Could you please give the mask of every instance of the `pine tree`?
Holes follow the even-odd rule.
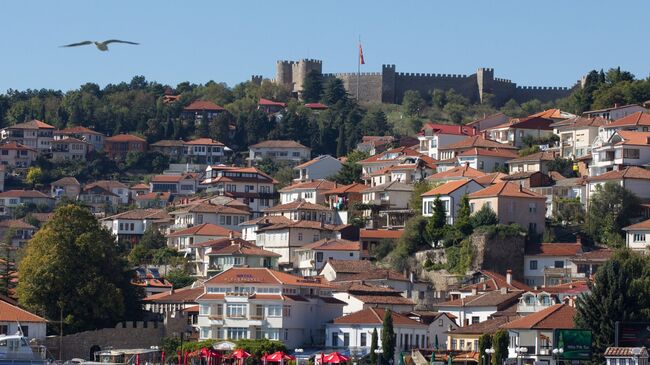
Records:
[[[472,227],[476,228],[482,226],[489,226],[499,224],[498,217],[494,211],[486,204],[481,207],[481,209],[470,218]]]
[[[457,213],[454,223],[454,227],[464,235],[468,235],[471,234],[472,230],[471,220],[470,219],[471,211],[468,194],[464,194],[461,199]]]
[[[392,313],[390,309],[386,309],[383,321],[381,339],[382,337],[382,349],[383,353],[382,356],[384,365],[390,364],[390,361],[394,359],[396,342],[395,344],[395,336],[393,324]]]
[[[342,124],[339,129],[339,134],[337,139],[337,143],[336,154],[338,157],[343,156],[347,153],[345,149],[346,145],[345,134],[345,126]]]
[[[443,233],[443,229],[446,224],[446,212],[444,204],[437,195],[433,203],[433,215],[429,218],[427,223],[426,230],[427,236],[429,241],[435,244],[442,238]]]
[[[485,350],[492,347],[492,337],[490,334],[486,333],[479,337],[479,346],[478,353],[479,351],[479,356],[488,356],[485,352]]]
[[[377,363],[377,355],[375,351],[378,347],[378,335],[377,330],[378,329],[374,328],[372,333],[371,340],[369,355],[370,355],[370,361],[369,361],[371,365],[376,365]]]
[[[492,347],[495,351],[492,357],[492,365],[501,365],[508,356],[509,335],[506,330],[501,329],[493,334],[492,339]]]
[[[322,74],[316,70],[311,70],[313,71],[308,72],[303,81],[301,96],[305,103],[312,103],[320,101],[323,90],[323,81]]]

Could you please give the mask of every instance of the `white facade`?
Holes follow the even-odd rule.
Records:
[[[469,136],[462,134],[448,134],[439,133],[431,135],[421,135],[417,137],[420,142],[420,152],[427,155],[436,160],[438,160],[438,149],[457,142],[463,140]]]
[[[626,116],[640,111],[643,112],[647,110],[639,105],[634,104],[623,106],[603,109],[599,110],[587,111],[582,114],[591,117],[601,117],[612,121],[620,119]]]
[[[251,216],[246,212],[235,209],[227,209],[226,211],[217,213],[215,212],[190,212],[178,211],[169,213],[174,217],[174,224],[172,228],[176,230],[182,229],[206,223],[218,225],[235,231],[241,231],[239,224],[245,222]]]
[[[281,255],[278,263],[285,264],[292,263],[294,267],[298,267],[300,262],[299,256],[296,250],[307,244],[315,242],[325,238],[332,238],[337,235],[334,232],[318,228],[298,227],[285,227],[277,229],[263,230],[256,233],[256,245],[264,249]]]
[[[447,217],[447,223],[453,224],[459,208],[463,196],[483,189],[483,186],[473,180],[467,181],[467,183],[445,195],[439,195],[438,197],[444,204]],[[422,215],[426,217],[431,217],[433,214],[433,205],[436,198],[435,194],[430,196],[422,196]],[[450,182],[450,184],[456,184],[456,182]]]
[[[360,250],[332,250],[310,249],[297,249],[299,259],[298,268],[302,276],[314,276],[318,274],[328,260],[360,260]]]
[[[22,328],[22,331],[25,337],[29,339],[35,339],[43,341],[46,339],[46,322],[28,322],[6,321],[0,321],[0,335],[4,334],[9,335],[14,335],[20,331],[19,324]],[[6,333],[3,332],[6,328]]]
[[[298,171],[298,176],[294,181],[305,181],[317,179],[325,179],[334,175],[341,169],[342,163],[337,159],[329,155],[321,155],[303,164],[294,167],[294,170]]]
[[[307,147],[298,144],[292,141],[266,141],[249,147],[249,160],[252,164],[265,158],[269,158],[275,161],[283,161],[296,164],[302,161],[309,160],[311,156],[311,149]],[[283,143],[278,143],[277,146],[266,143],[267,142],[293,142],[285,144]]]
[[[545,277],[544,273],[546,269],[565,269],[572,277],[577,275],[577,265],[571,261],[572,256],[559,256],[537,255],[524,255],[524,272],[525,284],[529,286],[555,285],[560,283],[550,281],[545,282],[544,277]]]
[[[502,168],[502,167],[507,165],[507,161],[511,159],[510,157],[486,156],[478,154],[477,155],[457,156],[459,166],[465,165],[483,172],[490,173]]]

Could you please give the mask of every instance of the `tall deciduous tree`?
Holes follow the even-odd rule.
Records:
[[[31,311],[41,314],[48,318],[58,318],[63,313],[66,332],[72,332],[111,326],[120,320],[133,319],[139,314],[139,301],[141,294],[129,283],[132,277],[124,261],[118,254],[117,246],[113,237],[96,219],[88,209],[75,205],[67,205],[58,208],[51,221],[39,230],[27,246],[25,254],[18,267],[20,278],[17,291],[21,304]]]
[[[390,364],[390,361],[394,359],[395,351],[395,335],[394,331],[392,313],[390,309],[386,309],[383,321],[381,339],[382,337],[382,352],[383,364]]]
[[[402,110],[404,114],[410,117],[416,117],[420,115],[424,108],[425,104],[424,100],[419,92],[415,90],[408,90],[403,94],[402,106]]]
[[[650,321],[650,258],[624,249],[598,269],[589,292],[577,299],[576,306],[576,315],[574,319],[576,327],[591,330],[593,338],[593,363],[604,363],[603,353],[607,347],[614,345],[615,321]]]
[[[598,241],[602,241],[607,244],[614,246],[622,240],[621,229],[630,224],[630,220],[640,214],[640,200],[635,194],[618,184],[612,182],[608,182],[603,186],[597,185],[596,190],[591,199],[588,210],[586,225],[587,232]]]

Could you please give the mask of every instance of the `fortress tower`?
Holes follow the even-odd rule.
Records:
[[[298,61],[287,61],[285,60],[277,61],[276,66],[276,74],[275,83],[286,86],[290,90],[295,93],[302,91],[302,86],[304,79],[308,73],[314,70],[322,74],[322,61],[313,59],[302,59]]]
[[[481,104],[484,100],[483,98],[485,93],[493,94],[494,92],[493,86],[494,78],[494,69],[490,68],[478,68],[477,70],[476,77],[478,89],[478,94]]]

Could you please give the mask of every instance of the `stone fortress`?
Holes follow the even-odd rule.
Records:
[[[493,103],[499,106],[512,99],[520,103],[536,99],[545,102],[551,101],[568,96],[574,89],[580,87],[580,82],[571,88],[563,87],[553,87],[519,86],[510,80],[494,77],[494,68],[479,68],[476,73],[469,75],[418,73],[409,73],[397,72],[395,65],[382,65],[382,72],[342,73],[333,73],[323,74],[324,79],[336,77],[341,79],[349,93],[355,97],[357,92],[357,77],[359,85],[359,101],[366,102],[400,103],[405,92],[409,90],[417,90],[423,95],[437,89],[446,91],[452,89],[466,97],[472,102],[480,102],[486,93],[494,96]],[[291,61],[281,60],[276,62],[276,72],[274,82],[287,87],[294,93],[299,94],[302,89],[302,84],[306,75],[313,70],[322,74],[322,61],[313,59],[302,59],[298,61]],[[262,76],[252,76],[252,81],[258,83],[262,82]]]

